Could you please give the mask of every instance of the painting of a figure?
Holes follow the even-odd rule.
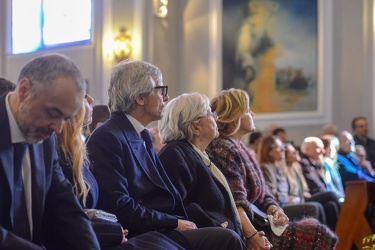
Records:
[[[318,0],[223,0],[222,30],[223,44],[222,59],[223,71],[223,89],[232,87],[246,90],[251,98],[251,109],[256,113],[296,112],[313,111],[317,109],[318,103],[317,65],[318,43]]]

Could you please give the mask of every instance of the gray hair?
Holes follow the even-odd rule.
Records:
[[[25,65],[22,69],[18,78],[18,82],[25,78],[28,78],[31,84],[30,92],[33,98],[44,89],[51,86],[56,79],[63,78],[69,79],[73,80],[77,88],[81,92],[86,92],[86,84],[81,72],[72,60],[66,56],[61,54],[55,53],[51,53],[36,58],[31,61]]]
[[[158,126],[160,132],[161,138],[162,143],[166,143],[173,140],[177,140],[186,139],[191,141],[193,137],[193,133],[190,126],[191,123],[198,123],[202,117],[207,116],[207,112],[210,108],[209,103],[209,99],[205,95],[198,93],[191,93],[189,94],[183,94],[173,99],[166,105],[164,114],[163,118],[159,121]]]
[[[109,100],[108,105],[110,112],[124,112],[128,114],[134,110],[137,104],[135,98],[140,95],[150,95],[157,84],[162,82],[162,73],[157,67],[147,62],[131,60],[125,60],[114,66],[111,73],[110,85],[108,89]]]

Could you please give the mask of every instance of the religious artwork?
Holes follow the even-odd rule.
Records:
[[[317,70],[318,54],[318,0],[303,1],[299,0],[223,0],[222,13],[222,43],[223,89],[238,88],[245,90],[249,93],[251,100],[251,108],[254,113],[300,112],[313,111],[318,110],[318,74]]]

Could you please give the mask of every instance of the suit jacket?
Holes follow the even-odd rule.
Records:
[[[117,112],[111,114],[110,119],[93,132],[87,144],[90,159],[93,167],[93,172],[99,186],[99,199],[97,207],[106,211],[116,214],[120,223],[129,230],[129,237],[147,232],[156,230],[161,231],[167,231],[176,228],[178,224],[178,218],[188,219],[180,197],[177,191],[170,181],[159,160],[156,156],[156,166],[149,156],[142,140],[124,113]]]
[[[364,146],[367,156],[367,158],[371,163],[374,168],[375,166],[375,140],[372,139],[368,137],[363,138],[357,137],[359,136],[354,136],[353,138],[355,142],[356,145],[360,145]]]
[[[310,190],[310,193],[313,194],[327,191],[327,188],[324,180],[320,174],[319,176],[318,169],[323,168],[325,167],[317,164],[314,165],[314,163],[308,159],[308,157],[303,154],[301,154],[301,159],[300,164],[302,168],[304,176]]]
[[[230,197],[227,191],[220,181],[217,179],[203,161],[201,157],[187,140],[180,140],[167,143],[159,153],[159,157],[169,177],[179,192],[183,200],[184,205],[190,220],[196,223],[197,227],[209,227],[215,226],[220,227],[224,220],[228,222],[228,228],[233,230],[242,235],[241,230],[237,221],[234,209],[231,205]]]
[[[374,182],[375,178],[372,176],[361,167],[356,156],[353,152],[347,153],[341,150],[338,151],[338,156],[337,160],[339,165],[339,171],[344,185],[344,187],[346,182],[350,181],[359,180],[365,180],[370,182]]]
[[[70,249],[99,249],[99,245],[87,217],[80,207],[73,193],[71,184],[65,178],[58,163],[58,159],[56,149],[56,137],[52,136],[40,144],[33,144],[29,145],[31,168],[32,196],[33,238],[33,242],[24,239],[13,233],[13,188],[13,147],[11,141],[9,123],[5,103],[5,95],[0,97],[0,249],[43,249],[42,242],[47,235],[42,233],[45,226],[44,222],[53,223],[54,232],[49,233],[59,233],[64,242],[54,242],[56,249],[60,246],[64,245]]]

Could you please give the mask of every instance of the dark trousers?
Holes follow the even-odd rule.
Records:
[[[139,249],[156,250],[230,250],[245,250],[247,249],[245,244],[237,233],[232,230],[218,227],[208,227],[197,229],[180,231],[174,230],[164,234],[156,232],[150,232],[132,237],[126,243],[110,248],[105,248],[105,250],[135,250]]]
[[[208,227],[206,228],[202,228],[191,230],[179,231],[187,240],[191,246],[191,249],[211,250],[246,250],[247,248],[244,242],[238,234],[234,231],[229,229],[217,227]]]
[[[153,232],[149,232],[139,235],[135,236],[131,238],[126,242],[113,247],[103,248],[103,250],[138,250],[142,249],[153,250],[186,250],[191,248],[184,236],[180,234],[176,231],[172,231],[165,234],[154,231]]]
[[[316,219],[320,221],[321,223],[326,224],[326,217],[324,208],[322,204],[318,202],[308,201],[310,202],[305,202],[300,204],[292,205],[288,205],[283,207],[285,214],[289,217],[290,221],[298,220],[304,217],[311,217]]]
[[[334,231],[336,226],[339,214],[340,208],[340,204],[336,196],[333,192],[320,192],[322,193],[318,193],[311,195],[313,196],[305,201],[314,201],[318,202],[322,204],[324,208],[326,216],[327,224],[330,229]]]

